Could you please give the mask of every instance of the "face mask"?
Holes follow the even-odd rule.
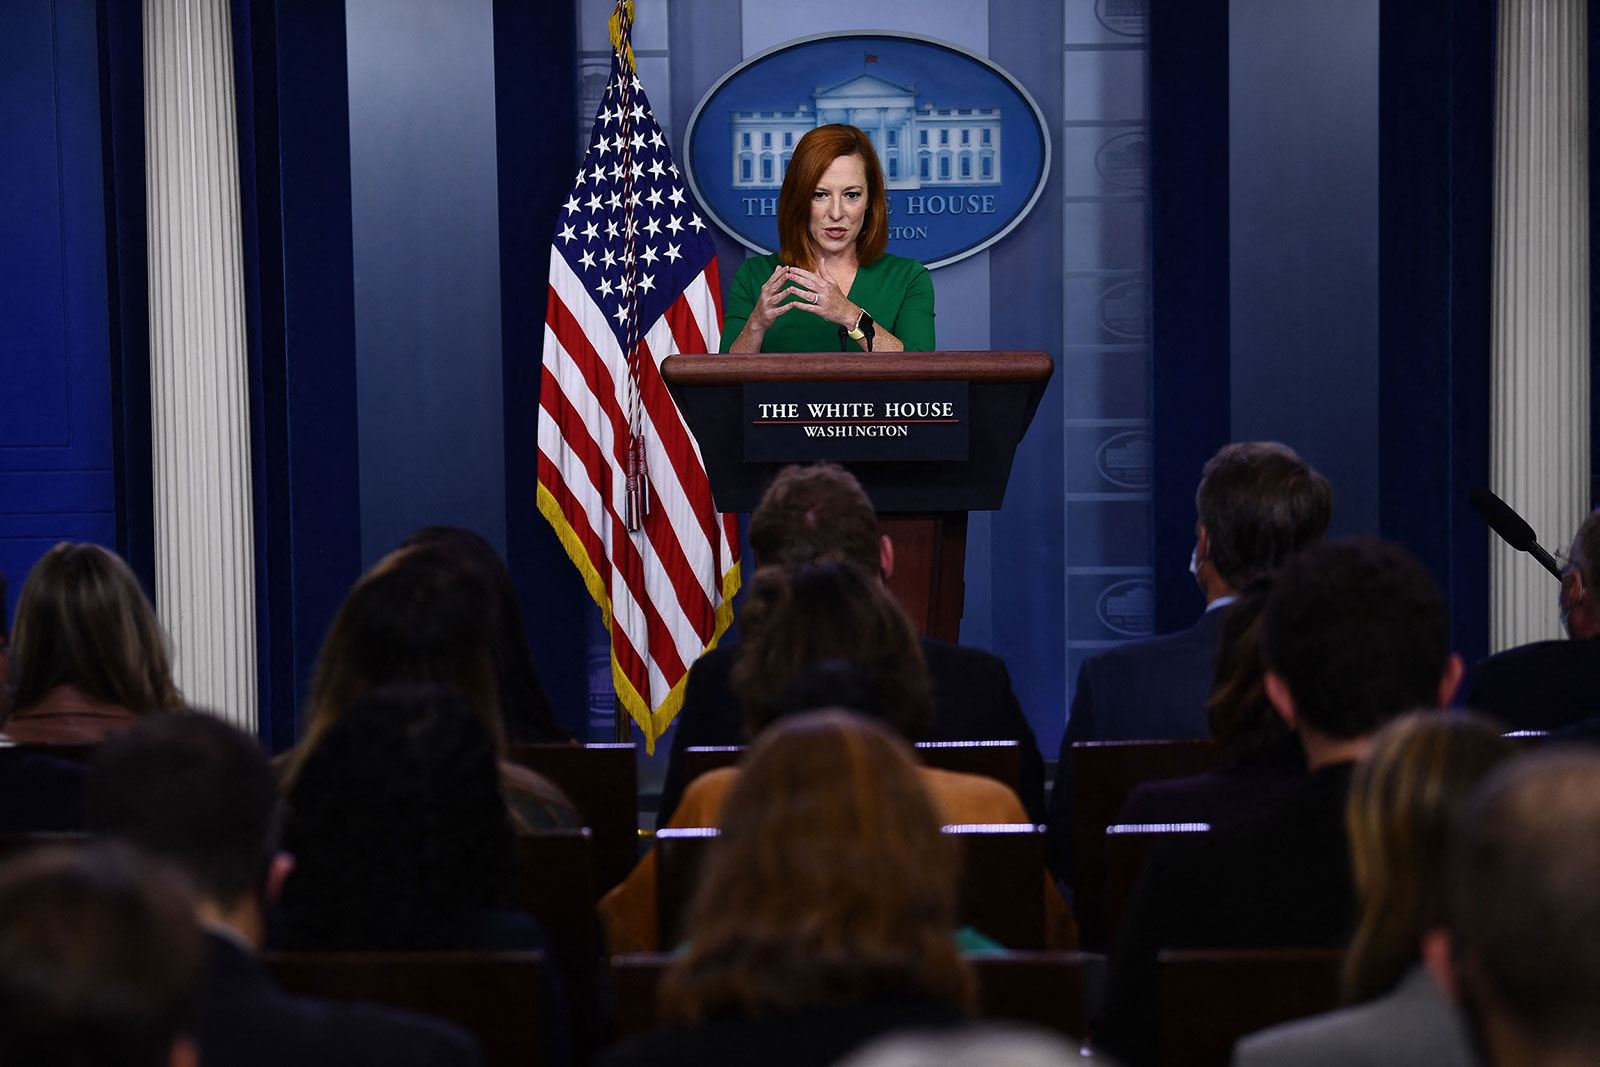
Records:
[[[1191,555],[1188,566],[1189,573],[1193,576],[1198,577],[1198,572],[1199,562],[1197,558],[1197,546],[1191,550]]]

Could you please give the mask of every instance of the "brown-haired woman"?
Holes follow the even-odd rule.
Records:
[[[730,795],[718,840],[690,905],[687,946],[662,979],[662,1012],[677,1024],[616,1048],[606,1062],[611,1065],[685,1063],[829,1064],[871,1038],[893,1029],[958,1023],[972,996],[972,977],[957,951],[954,929],[958,860],[908,744],[883,724],[838,709],[787,717],[758,738]]]
[[[380,561],[356,582],[338,611],[321,646],[304,715],[304,734],[298,746],[286,755],[285,789],[290,791],[321,738],[348,709],[380,687],[407,683],[447,686],[461,693],[481,716],[499,755],[502,787],[514,821],[523,830],[577,825],[575,809],[559,788],[533,772],[505,761],[506,739],[492,649],[494,616],[486,607],[487,593],[475,574],[461,567],[447,551],[432,545],[419,544],[398,549]]]
[[[1327,1063],[1404,1064],[1426,1063],[1440,1067],[1468,1067],[1475,1062],[1463,1022],[1430,979],[1423,955],[1436,956],[1443,942],[1445,856],[1451,828],[1477,784],[1517,750],[1493,721],[1473,713],[1428,711],[1405,714],[1384,728],[1354,772],[1346,811],[1355,880],[1360,901],[1360,919],[1344,963],[1343,992],[1351,1008],[1268,1030],[1242,1041],[1235,1055],[1235,1067],[1266,1067]]]
[[[61,542],[44,555],[33,568],[19,593],[13,639],[16,692],[5,734],[18,743],[92,743],[148,714],[181,709],[184,700],[172,680],[167,640],[150,603],[130,569],[117,555],[97,545]]]
[[[743,638],[731,681],[743,707],[748,732],[755,738],[788,715],[821,707],[843,706],[870,716],[905,738],[914,738],[931,714],[931,698],[918,637],[906,614],[881,581],[850,560],[828,559],[792,567],[766,567],[757,572],[740,617]],[[1019,823],[1029,821],[1019,798],[1008,786],[987,777],[920,767],[920,777],[944,823]],[[656,950],[656,857],[652,850],[622,883],[606,894],[599,908],[612,952]],[[690,781],[668,825],[674,828],[718,826],[729,806],[731,793],[744,772],[739,768],[720,768]],[[1053,946],[1068,947],[1077,939],[1063,902],[1041,874]]]
[[[784,175],[777,206],[779,252],[746,259],[733,277],[720,346],[723,352],[926,351],[935,348],[933,287],[927,269],[914,260],[885,253],[888,237],[886,188],[877,155],[867,134],[849,124],[819,125],[798,141]]]

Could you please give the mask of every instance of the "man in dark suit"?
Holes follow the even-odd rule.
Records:
[[[1106,1047],[1135,1067],[1157,1061],[1157,952],[1169,948],[1206,947],[1341,946],[1347,942],[1356,912],[1344,813],[1354,763],[1370,749],[1374,734],[1393,717],[1414,707],[1447,707],[1461,678],[1462,664],[1449,650],[1447,610],[1435,582],[1405,548],[1372,539],[1355,539],[1311,548],[1285,565],[1265,610],[1261,638],[1268,700],[1302,741],[1310,774],[1301,789],[1261,818],[1163,843],[1151,852],[1124,917],[1111,958],[1102,1031]]]
[[[1587,516],[1575,536],[1561,582],[1557,604],[1570,639],[1535,642],[1506,650],[1480,661],[1470,676],[1465,703],[1498,719],[1510,729],[1561,730],[1600,716],[1600,584],[1600,510]]]
[[[1212,680],[1222,614],[1246,585],[1272,573],[1292,555],[1321,539],[1332,517],[1332,493],[1328,482],[1287,446],[1274,442],[1242,442],[1226,445],[1206,463],[1196,495],[1197,527],[1190,568],[1206,598],[1206,612],[1187,630],[1120,645],[1084,660],[1079,672],[1051,794],[1050,817],[1052,864],[1059,878],[1071,878],[1071,747],[1075,742],[1205,737],[1208,731],[1205,707]]]
[[[1600,1065],[1600,855],[1600,756],[1592,752],[1547,750],[1502,766],[1480,787],[1455,827],[1447,873],[1448,938],[1425,946],[1428,968],[1461,1005],[1491,1067]]]
[[[840,466],[825,464],[790,466],[779,473],[752,514],[748,536],[758,564],[780,564],[831,556],[841,556],[887,578],[894,569],[894,544],[880,532],[872,504],[857,479]],[[924,638],[921,642],[932,688],[933,716],[924,741],[1013,740],[1019,743],[1021,763],[1019,796],[1032,819],[1044,821],[1044,766],[1036,741],[1015,695],[1004,662],[988,652]],[[675,810],[686,785],[684,755],[689,747],[747,744],[741,710],[728,681],[738,654],[737,647],[722,646],[705,654],[692,666],[675,728],[656,823],[664,826]]]
[[[288,995],[275,984],[255,956],[263,939],[263,900],[277,893],[293,862],[274,848],[277,785],[263,753],[252,739],[210,715],[197,713],[151,718],[106,742],[93,765],[88,802],[89,825],[93,831],[127,842],[179,869],[196,887],[195,916],[205,934],[206,960],[191,1028],[204,1064],[312,1067],[316,1065],[475,1065],[482,1062],[475,1041],[447,1023],[371,1005],[333,1004]]]

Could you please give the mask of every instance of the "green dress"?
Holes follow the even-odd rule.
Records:
[[[927,269],[916,260],[885,254],[868,266],[860,267],[846,297],[869,313],[877,325],[899,339],[907,351],[931,351],[935,349],[933,286]],[[762,352],[839,352],[838,325],[799,309],[781,314],[763,337]],[[781,261],[777,253],[748,258],[735,273],[726,308],[720,350],[725,353],[744,328],[765,284]],[[861,351],[855,341],[848,341],[846,351]]]

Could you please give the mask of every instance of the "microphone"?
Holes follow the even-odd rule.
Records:
[[[1527,552],[1560,580],[1563,570],[1548,552],[1538,544],[1534,530],[1522,517],[1493,492],[1483,487],[1475,487],[1468,493],[1468,503],[1484,519],[1491,529],[1516,550]]]

